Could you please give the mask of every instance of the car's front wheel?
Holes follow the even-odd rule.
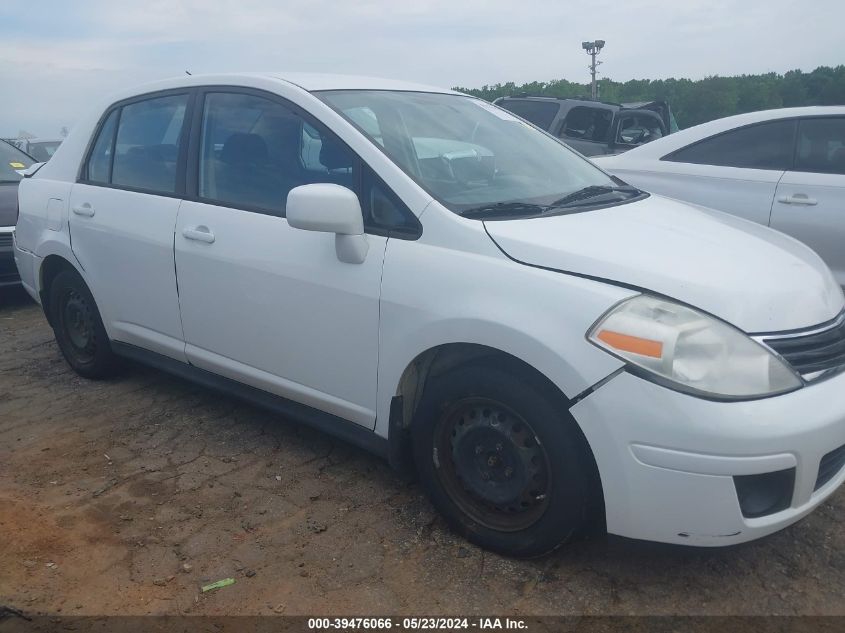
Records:
[[[103,378],[113,374],[118,364],[117,359],[110,347],[109,340],[93,297],[81,276],[74,270],[64,270],[55,277],[49,288],[49,306],[53,328],[57,342],[64,357],[75,372],[84,377],[94,379]]]
[[[512,556],[529,557],[546,553],[565,543],[587,525],[594,470],[583,439],[560,399],[540,380],[521,372],[471,363],[433,378],[427,386],[415,418],[413,433],[415,456],[420,477],[436,506],[453,528],[480,546]]]

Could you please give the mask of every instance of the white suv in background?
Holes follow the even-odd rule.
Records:
[[[400,82],[336,76],[247,74],[180,78],[118,95],[79,123],[48,164],[22,183],[15,252],[24,286],[42,305],[67,362],[84,377],[109,375],[119,357],[134,359],[230,392],[316,426],[416,471],[435,504],[453,527],[478,544],[513,555],[539,555],[565,542],[597,520],[619,535],[681,544],[728,545],[771,533],[805,516],[845,480],[845,299],[829,270],[809,248],[764,227],[644,193],[613,179],[558,141],[504,110],[459,93]]]

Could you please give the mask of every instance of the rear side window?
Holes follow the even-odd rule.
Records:
[[[202,199],[283,216],[288,193],[294,187],[311,183],[335,183],[353,189],[353,155],[344,145],[323,129],[306,121],[291,109],[273,100],[248,94],[228,93],[208,93],[205,98],[202,121],[198,179],[199,195]]]
[[[541,128],[545,130],[549,130],[555,117],[559,110],[559,103],[551,101],[519,100],[504,100],[495,104],[514,113]]]
[[[111,155],[116,124],[118,114],[118,110],[113,110],[110,114],[101,128],[88,160],[87,173],[87,180],[95,183],[108,184],[110,181],[110,175]]]
[[[704,140],[676,151],[664,157],[663,160],[686,163],[745,168],[785,170],[791,168],[794,144],[796,124],[795,120],[781,120],[735,129]]]
[[[814,118],[801,120],[799,125],[798,138],[795,166],[795,171],[801,171],[821,173],[845,174],[845,116],[834,118]]]
[[[150,99],[123,106],[120,113],[114,152],[111,180],[112,184],[148,191],[164,193],[175,193],[178,158],[180,147],[183,141],[183,126],[188,99],[188,95],[175,95]]]

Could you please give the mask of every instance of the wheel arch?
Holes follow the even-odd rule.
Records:
[[[567,411],[573,403],[551,379],[527,362],[505,351],[488,345],[473,343],[448,343],[431,347],[417,354],[406,366],[400,377],[391,401],[388,438],[389,448],[389,460],[392,466],[407,477],[412,477],[414,472],[410,429],[414,422],[414,417],[429,379],[467,363],[484,364],[505,369],[531,382]],[[592,471],[590,475],[595,487],[593,513],[596,519],[594,527],[604,527],[604,501],[601,481],[596,460],[589,442],[575,417],[570,415],[573,428],[579,437]]]
[[[41,263],[37,272],[38,290],[41,305],[49,324],[53,326],[49,301],[49,288],[53,281],[59,273],[65,270],[73,270],[81,275],[81,271],[65,257],[54,253],[45,257]]]

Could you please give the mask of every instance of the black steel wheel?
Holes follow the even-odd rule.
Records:
[[[439,419],[435,428],[435,439],[438,455],[445,457],[437,471],[441,483],[458,505],[478,523],[495,530],[516,531],[530,527],[546,510],[549,499],[549,457],[534,431],[521,415],[502,403],[489,398],[475,397],[460,400],[451,405]]]
[[[50,319],[58,345],[69,365],[80,375],[87,378],[102,378],[113,374],[117,364],[117,360],[112,351],[97,306],[91,293],[81,276],[74,270],[67,269],[59,273],[52,282],[49,289],[49,301]]]
[[[482,547],[512,556],[527,557],[544,554],[570,540],[588,526],[596,489],[595,466],[588,446],[559,393],[545,380],[515,362],[496,366],[472,362],[428,380],[413,423],[412,436],[418,475],[436,507],[454,529]]]

